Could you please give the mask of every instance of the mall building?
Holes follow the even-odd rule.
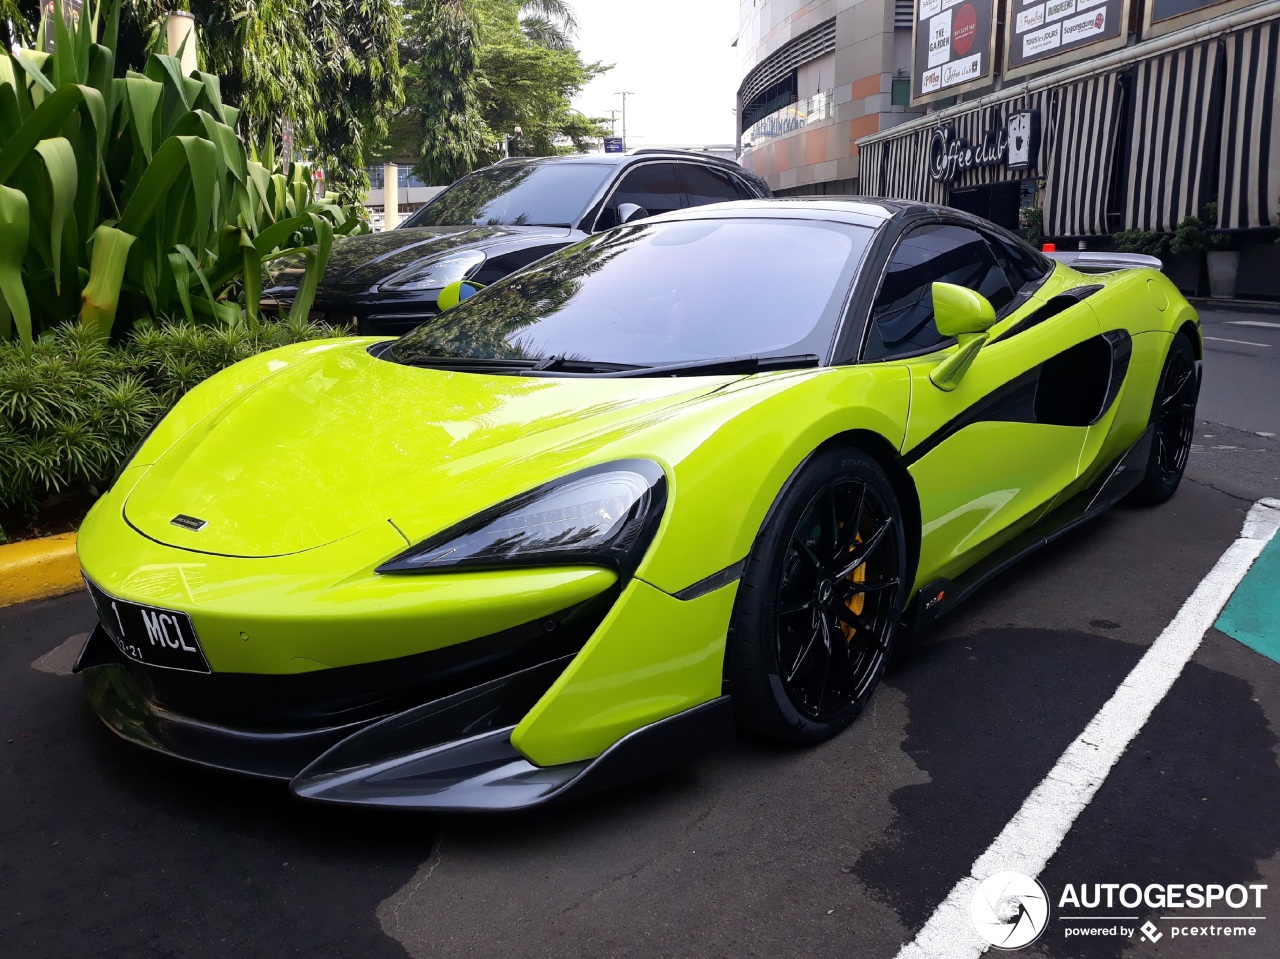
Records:
[[[779,195],[860,194],[940,202],[984,216],[1001,225],[1065,245],[1105,248],[1120,230],[1170,234],[1185,216],[1218,213],[1218,226],[1241,251],[1240,295],[1280,296],[1280,130],[1280,0],[742,0],[738,49],[746,58],[737,100],[742,164],[762,174]]]

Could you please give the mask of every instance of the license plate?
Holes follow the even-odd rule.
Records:
[[[189,615],[182,612],[123,601],[111,596],[86,580],[103,628],[122,654],[130,659],[147,666],[203,673],[211,671],[202,651]]]

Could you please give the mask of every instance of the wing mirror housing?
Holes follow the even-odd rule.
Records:
[[[449,284],[440,290],[437,301],[438,311],[443,312],[455,306],[460,302],[471,297],[484,288],[485,284],[478,283],[474,281],[460,280]]]
[[[645,208],[637,204],[631,203],[623,203],[618,206],[617,211],[617,215],[618,225],[622,225],[637,219],[647,218],[650,214]]]
[[[945,391],[954,390],[989,337],[988,331],[995,321],[995,311],[990,302],[980,294],[963,286],[939,282],[932,283],[935,325],[943,336],[956,338],[959,348],[930,372],[930,379],[936,387]]]

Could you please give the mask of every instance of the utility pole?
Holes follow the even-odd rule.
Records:
[[[622,131],[623,151],[626,151],[627,128],[626,119],[626,99],[628,95],[635,95],[634,91],[617,91],[616,94],[622,96]]]
[[[616,135],[617,117],[618,112],[615,108],[608,111],[610,113],[611,129],[611,135]]]

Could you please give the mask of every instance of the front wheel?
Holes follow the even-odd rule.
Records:
[[[1152,505],[1163,503],[1173,496],[1183,476],[1194,436],[1195,414],[1199,389],[1199,379],[1193,347],[1186,335],[1179,334],[1173,340],[1157,386],[1151,421],[1153,428],[1152,447],[1145,474],[1139,484],[1129,495],[1129,500],[1137,504]]]
[[[832,737],[849,725],[869,700],[890,655],[907,588],[905,531],[897,497],[883,469],[869,455],[853,449],[828,449],[815,454],[791,480],[754,545],[740,586],[731,625],[729,674],[734,702],[742,728],[768,738],[794,742],[816,742]]]

